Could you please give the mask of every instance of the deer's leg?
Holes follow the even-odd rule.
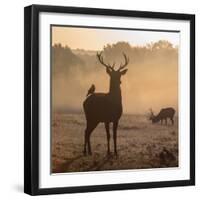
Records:
[[[92,132],[96,127],[98,124],[98,122],[90,122],[92,123],[88,123],[87,130],[87,139],[86,137],[88,147],[88,151],[89,155],[92,155],[91,147],[90,138]]]
[[[83,154],[86,155],[87,153],[86,147],[87,145],[87,141],[88,135],[87,126],[86,128],[84,138],[84,147]]]
[[[167,118],[165,118],[165,125],[167,125]]]
[[[118,125],[118,121],[114,121],[116,122],[113,122],[113,133],[114,147],[114,152],[117,157],[117,131]]]
[[[161,126],[163,123],[163,119],[161,119]]]
[[[107,122],[106,121],[105,126],[107,137],[107,153],[109,156],[110,152],[110,133],[109,126],[109,122]]]
[[[173,118],[170,118],[172,123],[173,126],[174,124],[174,122]]]

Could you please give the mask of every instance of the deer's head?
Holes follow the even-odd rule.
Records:
[[[123,64],[121,63],[120,67],[116,70],[114,69],[115,65],[115,61],[111,66],[110,64],[106,64],[103,59],[102,52],[98,53],[97,52],[97,57],[100,63],[105,67],[106,67],[106,71],[108,75],[109,75],[111,79],[111,83],[114,85],[119,85],[121,84],[121,80],[120,80],[122,75],[125,75],[128,70],[129,69],[125,69],[126,65],[127,66],[129,62],[129,60],[125,53],[123,53],[124,59],[125,59],[125,63]]]
[[[149,119],[150,121],[151,119],[152,123],[156,123],[157,121],[157,119],[155,115],[154,114],[154,113],[152,109],[148,109],[150,110],[150,114]]]
[[[154,117],[155,116],[152,109],[150,107],[149,112],[150,110],[149,119],[150,120],[152,120]]]

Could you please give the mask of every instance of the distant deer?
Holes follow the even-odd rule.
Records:
[[[129,61],[129,60],[125,54],[123,54],[126,63],[120,65],[117,71],[114,69],[115,63],[112,65],[104,63],[103,57],[102,56],[102,52],[96,54],[99,61],[106,69],[106,71],[110,78],[110,85],[108,93],[95,93],[93,90],[83,103],[83,106],[87,122],[85,133],[84,144],[84,151],[83,151],[86,156],[87,152],[88,147],[88,154],[92,154],[91,146],[90,141],[90,137],[93,130],[97,127],[98,123],[104,122],[107,135],[107,154],[110,155],[110,134],[109,127],[110,123],[113,123],[113,132],[114,148],[114,152],[117,157],[117,134],[118,122],[122,114],[123,109],[122,106],[122,99],[120,86],[121,82],[120,79],[122,75],[125,75],[128,69],[125,69]]]
[[[174,119],[175,109],[170,107],[168,108],[164,108],[160,110],[160,112],[156,115],[155,116],[153,112],[151,108],[150,110],[150,115],[149,119],[152,120],[152,123],[156,123],[160,121],[161,121],[161,124],[163,124],[163,120],[165,120],[165,124],[167,125],[167,119],[168,117],[171,121],[173,126],[174,122],[174,121],[173,117]]]

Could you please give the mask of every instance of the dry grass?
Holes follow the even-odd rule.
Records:
[[[85,124],[85,120],[84,115],[78,114],[65,114],[53,113],[52,132],[52,173],[74,172],[87,171],[108,170],[131,169],[159,168],[166,167],[178,167],[178,131],[177,118],[174,126],[169,125],[151,124],[144,116],[134,115],[123,115],[120,121],[118,129],[118,151],[119,155],[117,159],[112,153],[109,157],[106,155],[107,151],[107,146],[106,133],[103,124],[99,124],[92,134],[91,137],[91,142],[93,154],[92,156],[84,156],[82,152],[83,150],[83,144]],[[113,141],[111,136],[111,150],[113,153]],[[112,137],[112,130],[111,135]]]

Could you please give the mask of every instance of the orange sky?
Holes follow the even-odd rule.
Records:
[[[179,33],[166,32],[144,31],[123,30],[103,29],[84,28],[62,27],[55,27],[56,26],[52,27],[52,29],[53,34],[52,35],[52,42],[53,44],[57,43],[61,43],[63,46],[67,45],[71,48],[73,49],[80,48],[78,49],[95,50],[101,50],[104,45],[108,43],[115,43],[119,41],[124,41],[128,42],[132,45],[144,45],[151,42],[155,42],[164,38],[164,39],[169,41],[170,42],[174,45],[178,45],[179,41]]]

